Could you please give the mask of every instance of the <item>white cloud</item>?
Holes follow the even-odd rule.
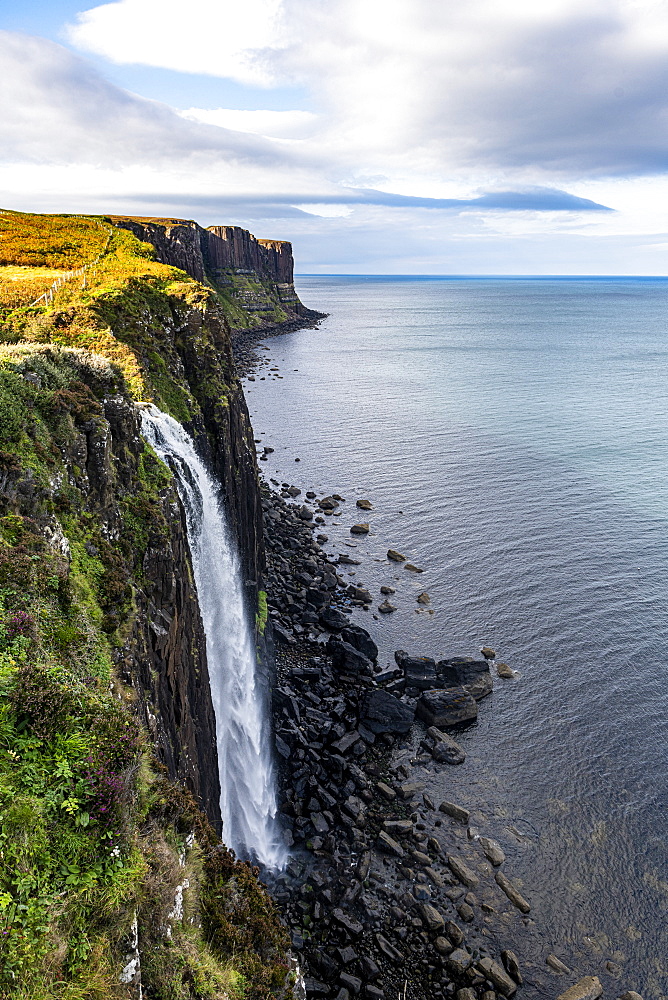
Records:
[[[95,7],[78,15],[76,23],[68,28],[68,36],[76,46],[118,62],[166,67],[180,71],[224,76],[254,85],[267,85],[272,77],[269,55],[272,49],[285,44],[281,18],[281,0],[190,0],[186,6],[181,0],[121,0]]]
[[[319,119],[314,113],[300,110],[275,111],[271,110],[240,110],[219,108],[215,109],[190,108],[180,112],[182,117],[203,123],[217,126],[232,130],[262,135],[266,137],[285,139],[300,139],[312,133]]]

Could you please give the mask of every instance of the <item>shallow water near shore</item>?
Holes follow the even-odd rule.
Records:
[[[442,768],[434,792],[473,809],[477,827],[502,842],[509,872],[532,902],[532,923],[516,943],[535,983],[524,995],[555,996],[571,982],[545,970],[545,957],[552,951],[579,974],[600,974],[608,997],[636,988],[647,999],[668,996],[668,670],[664,664],[668,640],[668,393],[668,281],[634,279],[602,281],[373,279],[357,277],[298,278],[298,294],[307,305],[331,313],[318,330],[303,330],[264,342],[279,376],[245,384],[256,437],[275,450],[261,466],[265,475],[322,493],[338,492],[347,498],[341,518],[327,518],[328,551],[346,552],[362,564],[340,568],[378,597],[382,582],[396,587],[396,613],[371,620],[372,612],[355,612],[381,645],[381,662],[390,661],[395,648],[426,656],[473,655],[487,643],[521,675],[513,680],[495,680],[495,694],[481,703],[478,723],[458,738],[470,756],[460,768]],[[385,559],[388,546],[398,549],[425,572],[416,576]],[[350,536],[351,523],[370,521],[369,537]],[[368,497],[375,509],[367,513],[354,508],[357,498]],[[623,971],[616,980],[605,969],[608,960]],[[426,609],[415,601],[422,590],[431,596]]]

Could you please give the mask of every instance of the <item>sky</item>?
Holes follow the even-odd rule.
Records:
[[[662,0],[283,0],[124,0],[93,6],[74,0],[0,0],[0,207],[27,211],[125,214],[193,218],[203,225],[238,224],[260,237],[291,240],[300,273],[475,274],[667,274],[668,270],[668,2]]]

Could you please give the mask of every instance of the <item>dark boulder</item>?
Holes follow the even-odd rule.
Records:
[[[425,691],[418,701],[416,708],[416,716],[428,725],[437,727],[450,726],[477,719],[477,704],[473,697],[462,687],[450,687],[446,688]]]
[[[414,710],[390,693],[381,689],[372,692],[367,699],[364,718],[364,725],[374,733],[389,733],[404,734],[408,732],[414,719]]]
[[[372,661],[377,660],[378,654],[378,647],[365,630],[360,627],[354,625],[350,625],[342,631],[341,636],[342,640],[348,643],[360,651]]]
[[[439,661],[436,667],[440,679],[444,686],[463,686],[477,701],[491,693],[493,686],[488,660],[474,660],[466,658],[453,658],[446,660]]]
[[[327,650],[332,658],[332,665],[337,670],[345,672],[369,675],[373,673],[371,660],[349,643],[338,640],[331,635],[327,644]]]
[[[329,630],[335,632],[339,632],[343,629],[349,627],[350,623],[349,618],[341,612],[333,608],[329,607],[323,610],[319,616],[319,620],[322,625]]]

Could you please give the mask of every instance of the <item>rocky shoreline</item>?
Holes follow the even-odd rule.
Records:
[[[480,1000],[514,996],[528,972],[507,941],[521,938],[522,927],[532,922],[530,897],[507,870],[503,848],[480,828],[475,811],[460,801],[434,801],[427,791],[430,776],[461,764],[466,756],[456,740],[457,731],[475,719],[479,701],[492,692],[495,651],[485,648],[477,659],[457,655],[440,661],[396,650],[394,666],[382,669],[373,637],[348,617],[354,606],[369,609],[377,598],[339,575],[352,558],[325,554],[324,513],[332,514],[343,500],[340,496],[318,497],[289,483],[273,480],[262,487],[270,630],[275,642],[277,670],[273,701],[281,818],[292,857],[285,873],[266,880],[286,922],[305,977],[304,995],[349,1000],[353,997]],[[563,993],[563,1000],[594,1000],[604,992],[597,977],[584,977]],[[246,342],[239,362],[246,371],[259,360],[268,377],[281,377],[255,343]],[[546,964],[553,974],[577,978],[551,953]],[[512,676],[512,669],[499,663],[498,676]],[[389,561],[403,561],[402,554],[389,550]]]

